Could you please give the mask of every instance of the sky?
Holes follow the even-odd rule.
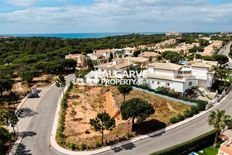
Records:
[[[232,0],[0,0],[0,34],[40,33],[88,33],[111,32],[168,32],[172,31],[185,32],[219,32],[232,31]]]

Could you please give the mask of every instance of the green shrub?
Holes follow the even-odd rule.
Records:
[[[187,110],[184,112],[184,116],[187,118],[191,117],[195,114],[190,110]]]
[[[231,129],[232,129],[232,120],[231,120],[226,123],[228,128]]]
[[[0,150],[3,150],[4,150],[4,147],[7,142],[11,140],[12,136],[6,128],[2,127],[0,127]],[[2,152],[0,151],[0,155]]]
[[[75,144],[71,143],[68,143],[67,147],[72,150],[76,150],[76,148],[77,148]]]
[[[86,150],[87,149],[87,145],[85,144],[81,144],[80,146],[80,150]]]
[[[186,118],[182,115],[180,114],[176,116],[178,117],[177,118],[178,122],[184,120]]]
[[[101,145],[98,141],[96,144],[96,148],[102,147],[101,146]]]
[[[173,117],[169,120],[171,121],[169,122],[173,124],[178,122],[178,121],[177,117]]]
[[[214,142],[214,140],[216,132],[214,130],[192,139],[188,141],[181,144],[176,145],[166,149],[152,153],[151,155],[185,155],[190,153],[194,151],[197,151],[206,147],[211,146]]]
[[[155,90],[142,85],[136,85],[133,87],[141,88],[155,93],[171,97],[185,101],[195,103],[196,105],[200,104],[201,107],[202,105],[201,109],[203,109],[206,107],[203,108],[203,104],[205,106],[209,103],[207,101],[199,100],[194,99],[183,96],[179,93],[174,91],[175,90],[170,90],[169,88],[161,87],[160,87]]]
[[[72,86],[71,84],[68,88],[67,92],[65,93],[61,102],[61,106],[60,113],[58,128],[57,130],[56,137],[58,144],[62,145],[63,146],[64,146],[66,142],[65,141],[65,137],[63,133],[63,132],[65,128],[65,118],[67,106],[67,95],[69,91]],[[75,147],[71,145],[73,144],[67,144],[67,147],[71,149],[72,149],[71,146],[73,147]]]
[[[197,106],[193,106],[192,108],[191,106],[191,110],[193,114],[198,114],[200,112],[198,107]]]

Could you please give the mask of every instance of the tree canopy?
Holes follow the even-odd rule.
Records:
[[[100,131],[102,135],[102,144],[103,146],[103,142],[104,130],[110,130],[114,128],[115,126],[115,119],[110,117],[108,113],[104,112],[100,113],[99,113],[95,119],[90,119],[90,123],[92,127],[93,126],[96,131]]]
[[[229,60],[230,59],[226,56],[221,54],[214,54],[212,57],[221,65],[226,64]]]
[[[126,94],[127,94],[131,93],[129,92],[132,91],[133,87],[129,85],[118,85],[118,89],[120,93],[124,95],[124,100],[125,102],[125,98]]]
[[[148,118],[149,116],[155,112],[153,106],[146,101],[139,98],[133,98],[133,99],[126,101],[121,105],[120,110],[122,117],[123,120],[128,120],[126,119],[132,118],[132,128],[134,124],[134,119],[136,118],[141,122]]]
[[[170,60],[170,62],[175,63],[177,63],[183,58],[181,54],[176,52],[170,51],[166,51],[161,54],[163,58],[167,59],[165,60]]]

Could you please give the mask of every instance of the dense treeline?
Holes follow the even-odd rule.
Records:
[[[145,35],[131,34],[133,35],[119,36],[102,38],[94,39],[71,39],[49,38],[38,37],[26,38],[14,38],[0,39],[0,65],[10,64],[11,68],[18,74],[26,72],[35,75],[39,73],[51,73],[58,74],[68,69],[72,69],[76,64],[71,60],[65,60],[64,56],[69,53],[89,53],[96,49],[115,48],[122,48],[128,46],[136,46],[142,44],[147,44],[156,43],[161,41],[165,39],[164,35]]]

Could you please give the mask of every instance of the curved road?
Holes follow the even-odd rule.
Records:
[[[55,86],[51,86],[46,94],[42,97],[38,106],[35,112],[38,113],[32,117],[29,127],[27,128],[27,132],[32,134],[27,134],[23,139],[21,144],[16,154],[19,155],[30,155],[28,154],[37,155],[63,155],[50,146],[50,135],[52,128],[55,113],[59,96],[60,96],[60,89]],[[180,127],[173,129],[162,134],[151,137],[144,140],[122,146],[114,150],[106,151],[108,152],[101,153],[101,155],[109,155],[113,154],[122,155],[134,154],[145,155],[183,142],[193,138],[202,134],[210,130],[210,128],[207,123],[208,114],[192,121]],[[231,104],[232,100],[232,92],[223,102],[220,106],[220,109],[224,109],[229,113],[227,114],[232,114],[232,108]]]

